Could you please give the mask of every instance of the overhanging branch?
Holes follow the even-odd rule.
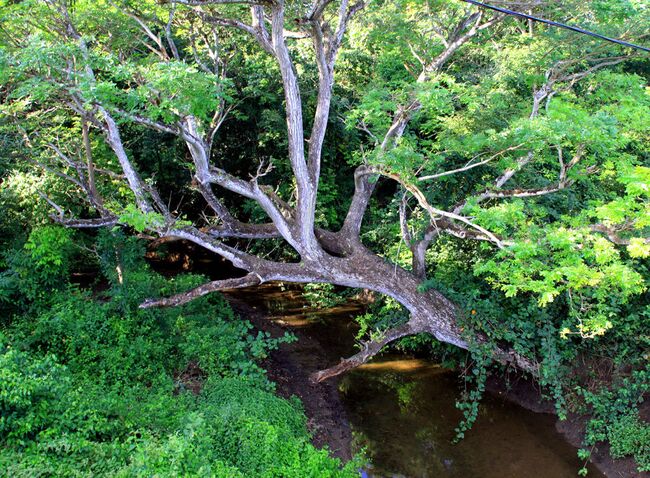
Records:
[[[157,307],[168,307],[181,305],[208,294],[212,292],[229,289],[246,287],[256,285],[262,282],[259,276],[255,274],[249,274],[240,278],[212,281],[185,292],[161,299],[147,299],[138,306],[143,309]]]

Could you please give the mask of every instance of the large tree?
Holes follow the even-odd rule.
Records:
[[[507,294],[536,293],[542,306],[564,293],[577,302],[576,327],[565,332],[590,337],[611,327],[603,291],[625,298],[646,288],[634,261],[648,256],[648,169],[644,164],[642,138],[648,131],[648,97],[638,76],[621,73],[581,86],[598,75],[630,62],[645,69],[635,52],[592,40],[563,35],[460,2],[435,1],[381,2],[317,0],[313,3],[237,0],[178,0],[166,3],[116,1],[94,2],[47,0],[5,3],[3,66],[5,118],[13,118],[34,167],[68,181],[91,208],[62,203],[42,190],[57,222],[76,229],[128,225],[158,238],[190,240],[248,272],[244,277],[213,281],[179,295],[146,301],[142,307],[179,305],[210,292],[274,281],[332,284],[367,289],[389,296],[407,309],[410,317],[363,344],[359,353],[316,375],[321,380],[363,363],[391,341],[421,332],[462,348],[486,343],[494,359],[537,374],[536,358],[468,326],[453,301],[425,283],[432,245],[446,237],[482,243],[480,271]],[[317,220],[324,148],[332,116],[337,59],[362,47],[371,53],[386,46],[383,67],[394,69],[389,79],[369,85],[348,111],[336,110],[360,133],[352,197],[336,231],[321,227]],[[281,85],[285,123],[277,141],[287,146],[285,158],[250,157],[244,167],[223,159],[223,150],[239,140],[220,132],[229,116],[237,116],[247,78],[236,77],[251,66],[231,66],[228,54],[252,57],[271,88]],[[199,192],[211,212],[190,220],[161,197],[155,178],[143,176],[148,164],[135,160],[131,141],[142,128],[156,132],[161,143],[175,138],[185,146],[178,160],[191,159],[192,187]],[[398,223],[412,264],[399,264],[370,249],[361,239],[364,218],[380,181],[398,185]],[[616,2],[622,11],[573,4],[562,7],[549,2],[513,2],[511,6],[556,16],[568,12],[625,39],[640,38],[647,12],[634,2]],[[248,240],[278,240],[295,252],[293,261],[272,260],[250,252]],[[573,188],[589,199],[576,208],[535,201]],[[476,44],[472,60],[480,66],[489,55],[492,66],[458,74],[467,46]],[[242,220],[237,197],[263,211],[266,221]],[[604,92],[596,101],[588,94]],[[520,94],[530,88],[527,102]]]

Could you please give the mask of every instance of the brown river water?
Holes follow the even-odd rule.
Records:
[[[455,405],[459,396],[460,384],[458,374],[428,360],[387,354],[377,357],[367,364],[343,376],[339,382],[339,392],[353,433],[352,452],[363,450],[371,463],[361,472],[363,477],[374,478],[406,477],[411,478],[575,478],[582,463],[576,456],[576,449],[567,443],[556,430],[554,416],[534,413],[496,396],[487,395],[480,405],[479,418],[460,444],[451,444],[461,415]],[[265,284],[259,287],[235,291],[231,294],[286,329],[297,331],[319,343],[327,356],[327,363],[322,363],[305,349],[296,349],[293,359],[306,368],[315,370],[335,364],[340,358],[355,353],[355,331],[354,316],[363,312],[363,305],[352,301],[341,306],[316,310],[309,307],[299,288],[277,284]],[[589,466],[589,477],[605,477],[596,468]]]

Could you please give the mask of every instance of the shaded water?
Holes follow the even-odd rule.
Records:
[[[574,478],[582,464],[576,456],[576,449],[565,442],[554,426],[555,417],[533,413],[496,397],[488,396],[481,402],[478,420],[462,441],[454,446],[451,442],[461,415],[454,405],[460,393],[457,374],[425,360],[402,356],[384,355],[342,377],[339,388],[354,433],[353,452],[363,448],[371,463],[363,472],[363,476],[377,478],[399,477],[420,478],[522,478],[533,476],[540,478]],[[295,357],[304,367],[312,369],[324,368],[353,353],[356,327],[351,319],[364,309],[360,303],[352,303],[321,310],[309,309],[298,288],[266,284],[259,287],[232,292],[289,329],[299,330],[320,343],[329,356],[329,363],[316,364],[313,356]],[[595,468],[589,467],[589,477],[604,477]]]
[[[454,429],[460,418],[460,413],[455,407],[459,386],[456,375],[434,365],[411,359],[383,357],[376,362],[351,373],[342,380],[341,385],[355,434],[355,448],[365,447],[373,465],[368,471],[368,476],[448,477],[515,478],[532,476],[548,478],[574,477],[581,465],[576,456],[576,450],[567,444],[555,430],[553,416],[535,414],[510,403],[488,396],[481,403],[479,417],[473,427],[459,444],[452,444]],[[590,470],[589,476],[603,476],[595,470]]]

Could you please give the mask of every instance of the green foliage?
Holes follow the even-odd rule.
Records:
[[[120,76],[115,79],[123,81],[131,76],[141,78],[140,85],[129,91],[124,99],[120,98],[121,91],[117,89],[115,85],[106,82],[106,91],[97,91],[98,87],[94,88],[95,94],[107,96],[110,102],[112,95],[124,102],[129,111],[137,112],[143,109],[149,118],[156,120],[162,119],[166,122],[172,122],[176,117],[190,114],[206,121],[216,108],[222,98],[228,98],[224,94],[228,84],[213,75],[207,75],[193,67],[181,62],[162,62],[138,66],[132,69],[121,67]],[[99,97],[100,102],[106,98]]]
[[[462,398],[456,403],[456,407],[463,412],[463,418],[455,430],[456,434],[455,441],[463,439],[466,432],[471,428],[478,417],[480,401],[485,391],[485,385],[487,378],[487,366],[490,362],[490,358],[489,347],[473,346],[471,357],[472,361],[470,368],[471,374],[466,374],[465,379],[466,388]],[[468,384],[471,388],[467,389]]]
[[[323,309],[337,306],[338,305],[345,301],[346,297],[350,295],[350,290],[338,291],[334,285],[325,283],[311,283],[304,286],[302,295],[306,300],[310,308],[315,309]]]
[[[62,227],[52,226],[46,226],[32,231],[24,247],[28,251],[35,266],[44,270],[46,274],[50,274],[51,270],[62,269],[64,273],[68,270],[65,264],[66,258],[70,255],[71,243],[71,231]]]
[[[360,326],[357,336],[358,339],[378,339],[387,330],[408,320],[408,313],[406,309],[394,299],[386,298],[375,302],[370,305],[366,313],[355,318]]]
[[[2,182],[0,186],[0,227],[3,249],[10,248],[12,239],[19,237],[23,239],[32,227],[49,223],[45,202],[38,198],[37,191],[48,188],[55,188],[55,182],[32,173],[28,173],[12,168],[13,164],[10,164],[7,170],[2,172]]]
[[[340,477],[355,476],[352,463],[341,470],[339,461],[330,459],[325,450],[318,451],[313,448],[305,431],[304,417],[297,403],[282,400],[266,391],[254,388],[241,379],[208,380],[198,401],[197,410],[184,417],[181,428],[177,433],[159,438],[152,438],[137,444],[131,464],[116,476],[190,476],[245,477],[252,476],[275,477]]]
[[[309,441],[304,416],[297,402],[283,400],[241,378],[209,378],[198,397],[191,397],[188,392],[174,397],[165,389],[126,387],[118,394],[106,389],[87,386],[77,390],[71,387],[74,379],[65,368],[49,359],[41,360],[22,354],[9,353],[2,356],[3,376],[10,379],[2,390],[3,425],[0,436],[6,446],[0,454],[0,462],[11,476],[34,476],[38,474],[62,476],[222,476],[265,476],[269,477],[308,476],[350,477],[357,475],[352,463],[342,469],[338,460],[332,460],[325,450],[315,450]],[[24,371],[16,370],[16,365],[22,366]],[[10,380],[19,375],[20,382]]]
[[[633,456],[638,465],[639,472],[646,472],[650,471],[650,425],[640,421],[639,417],[634,415],[626,415],[610,425],[608,429],[608,440],[611,446],[611,453],[614,458],[621,458],[627,456]]]
[[[642,233],[647,227],[648,188],[650,183],[645,167],[627,165],[619,168],[616,180],[625,187],[626,195],[609,202],[602,203],[581,217],[565,218],[556,226],[535,227],[520,207],[516,216],[505,213],[502,205],[497,213],[494,208],[477,210],[473,212],[487,226],[498,232],[523,230],[527,236],[492,258],[477,264],[475,273],[486,275],[489,281],[509,296],[528,292],[537,295],[540,306],[545,306],[562,294],[567,294],[570,306],[570,316],[576,321],[563,329],[563,335],[576,333],[583,337],[592,337],[601,335],[616,325],[616,318],[622,305],[647,290],[647,278],[638,260],[646,257],[650,253]],[[628,237],[622,237],[620,241],[627,241],[626,255],[608,239],[595,235],[583,222],[592,214],[606,227],[611,228],[630,223]]]
[[[167,280],[148,270],[142,259],[142,244],[134,238],[127,238],[119,231],[104,231],[97,238],[99,262],[113,284],[103,292],[84,291],[64,282],[59,289],[40,283],[47,298],[34,302],[29,311],[13,317],[0,332],[0,474],[14,477],[49,476],[188,476],[347,477],[356,476],[355,462],[345,466],[311,445],[305,417],[296,398],[289,401],[276,397],[258,362],[288,337],[272,339],[266,334],[252,335],[252,325],[238,318],[221,296],[205,297],[177,309],[138,309],[143,299],[160,294],[174,294],[196,286],[205,279],[187,274]],[[31,260],[47,268],[64,261],[62,253],[70,246],[70,236],[55,229],[33,232],[27,250]],[[118,263],[121,268],[121,281],[113,274]]]
[[[122,223],[132,227],[138,232],[143,232],[146,230],[159,228],[164,225],[164,218],[161,214],[153,212],[147,213],[143,212],[133,204],[128,204],[119,216],[119,221]]]
[[[43,226],[32,230],[22,248],[10,249],[5,252],[5,260],[8,266],[5,271],[0,272],[0,302],[4,301],[19,304],[25,305],[26,301],[47,300],[49,290],[60,288],[66,283],[72,263],[72,256],[75,251],[71,231],[59,226]]]
[[[103,229],[98,232],[96,239],[96,247],[99,265],[102,274],[113,286],[117,286],[121,285],[119,280],[118,267],[123,271],[137,271],[144,267],[144,255],[146,250],[144,242],[132,236],[127,235],[122,229],[113,229],[111,230]],[[125,276],[122,272],[122,285],[126,281],[130,281],[130,273]]]
[[[613,383],[611,387],[594,391],[578,388],[577,391],[584,399],[585,404],[589,407],[590,419],[587,424],[585,440],[585,445],[592,446],[602,441],[610,442],[612,457],[619,458],[625,456],[633,456],[641,472],[650,470],[650,462],[648,458],[650,454],[650,426],[639,418],[637,408],[647,395],[650,390],[650,369],[646,368],[637,370]]]
[[[23,445],[30,439],[47,428],[54,421],[56,416],[64,411],[57,400],[69,386],[70,377],[66,372],[65,368],[58,364],[53,356],[49,355],[42,358],[34,358],[26,353],[10,348],[3,339],[0,347],[0,435],[6,443],[11,444]]]

